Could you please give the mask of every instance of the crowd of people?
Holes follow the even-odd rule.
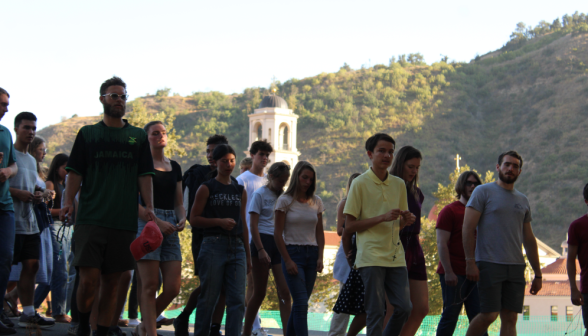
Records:
[[[317,274],[322,272],[325,241],[322,215],[325,209],[317,191],[317,174],[314,165],[302,160],[293,167],[279,161],[268,166],[273,147],[266,141],[254,141],[249,148],[250,157],[240,163],[240,176],[233,178],[237,155],[225,135],[211,135],[206,142],[207,165],[196,164],[183,174],[179,164],[164,155],[168,131],[161,121],[150,122],[141,128],[130,125],[124,118],[127,98],[126,84],[116,76],[102,83],[99,97],[104,109],[103,121],[80,128],[69,156],[62,153],[55,155],[46,173],[41,165],[47,151],[46,141],[36,135],[36,115],[24,111],[14,117],[15,142],[8,129],[0,125],[0,296],[5,307],[1,314],[0,335],[16,334],[12,317],[17,317],[19,327],[49,328],[58,323],[72,323],[68,333],[73,336],[122,336],[121,319],[130,285],[129,312],[134,336],[156,336],[159,326],[173,324],[176,336],[189,336],[189,320],[195,310],[194,336],[218,336],[226,310],[225,335],[267,336],[258,313],[265,298],[270,270],[275,280],[284,335],[308,336],[307,313]],[[367,139],[364,147],[371,166],[365,172],[351,174],[347,186],[347,194],[337,207],[337,233],[342,237],[334,268],[334,276],[341,284],[328,336],[355,336],[365,327],[369,336],[415,335],[429,310],[426,264],[419,237],[424,196],[418,186],[422,152],[409,145],[396,150],[396,141],[386,133],[377,133]],[[515,335],[517,316],[523,309],[526,264],[522,244],[534,273],[530,294],[539,292],[542,282],[537,245],[531,226],[531,210],[527,197],[513,187],[523,167],[523,159],[515,150],[500,154],[496,166],[499,180],[484,185],[475,171],[464,171],[455,184],[456,201],[443,208],[437,220],[438,271],[444,307],[436,335],[452,335],[464,304],[470,323],[468,335],[485,335],[490,324],[501,316],[501,335]],[[583,304],[588,291],[588,221],[586,214],[570,225],[568,268],[574,304]],[[180,292],[182,255],[178,233],[190,222],[194,271],[201,284],[190,295],[181,314],[171,321],[161,314]],[[8,110],[10,94],[0,87],[0,119]],[[582,268],[582,290],[578,290],[574,279],[576,254]],[[47,297],[51,319],[36,312]],[[137,304],[141,312],[141,321],[137,321]],[[588,185],[583,190],[588,205]],[[348,329],[350,315],[355,316]]]

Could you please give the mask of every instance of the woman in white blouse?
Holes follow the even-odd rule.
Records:
[[[293,301],[292,311],[287,325],[286,336],[308,336],[307,314],[308,310],[308,301],[311,295],[318,272],[322,272],[323,266],[323,254],[325,242],[322,219],[324,209],[321,199],[314,194],[316,189],[316,171],[310,163],[305,161],[300,161],[294,168],[288,189],[276,202],[275,213],[275,226],[274,239],[282,257],[282,267]]]

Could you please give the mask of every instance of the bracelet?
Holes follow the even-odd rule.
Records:
[[[258,252],[265,249],[263,247],[257,250]]]
[[[542,276],[536,276],[535,274],[534,278],[538,279],[542,279]]]
[[[465,258],[466,261],[473,260],[475,260],[475,257],[470,257],[472,258]]]

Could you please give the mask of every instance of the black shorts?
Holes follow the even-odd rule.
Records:
[[[134,269],[136,264],[133,256],[130,250],[130,246],[136,236],[136,232],[93,225],[76,225],[74,231],[73,238],[76,243],[73,265],[76,267],[83,267],[96,268],[100,269],[102,274],[108,274],[122,272]]]
[[[270,258],[271,260],[271,265],[281,264],[281,255],[275,243],[274,236],[272,235],[264,234],[260,234],[261,241],[264,249]],[[254,241],[251,239],[250,247],[251,253],[251,257],[258,258],[258,249],[255,245]]]
[[[41,242],[39,233],[29,235],[21,234],[16,234],[15,237],[14,251],[13,260],[12,264],[15,265],[22,261],[29,260],[39,260],[40,256],[40,246]]]
[[[192,230],[192,252],[194,267],[194,275],[198,275],[198,271],[197,262],[200,250],[202,245],[203,239],[203,235],[200,231]]]
[[[480,301],[480,308],[482,313],[499,312],[503,309],[507,309],[522,314],[524,301],[526,282],[524,274],[526,265],[517,265],[499,264],[488,262],[479,261],[477,263],[480,278],[478,284],[478,289]]]

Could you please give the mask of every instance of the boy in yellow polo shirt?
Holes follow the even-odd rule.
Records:
[[[367,336],[382,336],[385,302],[385,294],[394,308],[394,313],[384,331],[386,336],[395,336],[399,334],[412,309],[404,250],[399,237],[399,232],[404,226],[414,224],[415,216],[408,211],[406,187],[403,180],[388,174],[387,170],[390,166],[394,157],[395,141],[388,134],[378,133],[368,139],[365,145],[368,156],[372,162],[371,168],[355,179],[352,183],[344,210],[346,217],[346,231],[357,232],[357,254],[354,268],[359,268],[365,288],[365,308],[367,315]]]

